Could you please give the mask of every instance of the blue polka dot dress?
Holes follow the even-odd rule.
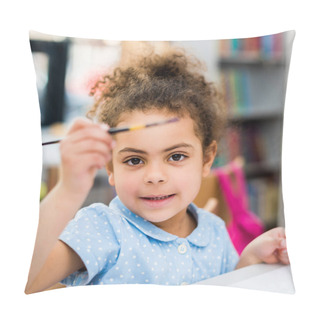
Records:
[[[239,258],[237,253],[232,244],[223,221],[213,214],[198,208],[192,203],[187,210],[192,214],[197,222],[197,227],[187,238],[181,238],[166,232],[144,219],[128,210],[122,203],[118,197],[111,201],[109,206],[102,204],[94,204],[79,211],[73,220],[69,222],[59,239],[64,242],[78,254],[86,267],[70,275],[61,282],[68,286],[106,284],[151,284],[174,285],[190,284],[234,270]]]

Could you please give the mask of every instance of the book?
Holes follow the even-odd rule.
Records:
[[[249,202],[249,206],[251,211],[257,214],[257,215],[264,223],[264,224],[270,228],[275,226],[277,224],[278,202],[278,196],[279,188],[276,182],[270,179],[256,178],[248,180],[247,185],[248,196]]]
[[[226,103],[230,116],[237,115],[242,115],[246,114],[250,111],[251,101],[250,74],[245,70],[230,69],[224,70],[220,73],[220,79],[221,87],[223,91],[225,98]]]
[[[255,61],[263,60],[276,59],[280,58],[283,55],[284,45],[283,33],[278,34],[266,35],[267,36],[238,39],[224,39],[219,41],[219,53],[221,58],[228,59],[234,59],[238,58],[239,60],[248,62],[252,60]]]

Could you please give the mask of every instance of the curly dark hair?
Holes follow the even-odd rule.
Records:
[[[89,118],[97,117],[100,122],[108,123],[112,127],[117,125],[120,121],[123,113],[127,114],[136,110],[141,111],[148,111],[153,108],[158,110],[162,110],[178,117],[190,116],[194,121],[196,134],[202,143],[204,153],[214,140],[218,141],[225,125],[225,109],[222,97],[214,83],[207,82],[202,72],[201,63],[194,57],[186,55],[184,49],[174,49],[162,54],[153,53],[143,56],[129,64],[115,68],[112,73],[104,76],[93,87],[91,93],[97,99],[88,114]]]

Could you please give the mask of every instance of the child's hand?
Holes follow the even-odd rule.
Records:
[[[264,233],[255,239],[250,243],[246,247],[241,254],[239,262],[236,268],[239,268],[253,264],[262,263],[274,264],[275,263],[289,264],[289,259],[287,251],[286,242],[286,238],[284,228],[279,227],[270,230]]]
[[[67,134],[66,138],[61,141],[60,144],[61,160],[62,164],[60,182],[65,190],[69,193],[77,194],[80,197],[85,198],[92,187],[97,170],[102,168],[111,160],[112,140],[111,135],[107,133],[108,125],[95,124],[85,119],[78,119],[73,124]]]

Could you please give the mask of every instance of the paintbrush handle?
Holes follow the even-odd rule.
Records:
[[[61,139],[58,140],[50,141],[42,143],[42,146],[53,144],[59,143],[61,140]]]
[[[128,127],[121,127],[119,128],[115,127],[109,128],[107,132],[112,135],[118,133],[122,132],[138,130],[154,126],[158,125],[162,125],[164,124],[178,121],[178,118],[170,118],[172,119],[156,122],[147,124],[130,126]],[[42,146],[59,143],[62,140],[60,139],[58,140],[50,141],[42,143]]]

